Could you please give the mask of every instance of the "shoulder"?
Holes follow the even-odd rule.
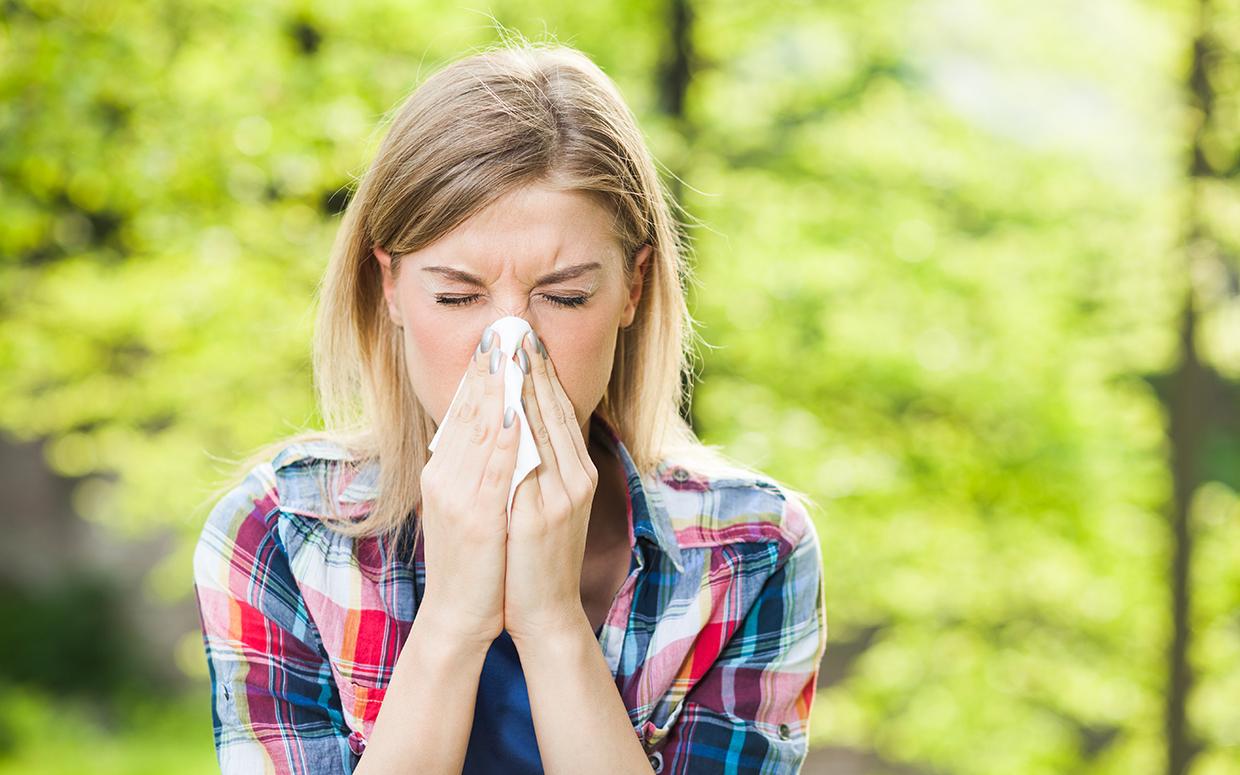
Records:
[[[205,520],[194,554],[194,571],[200,584],[207,579],[221,579],[234,570],[238,570],[238,555],[245,554],[254,561],[262,545],[273,537],[279,506],[272,466],[265,462],[252,467],[243,478],[214,503]]]
[[[287,559],[292,557],[308,535],[322,528],[315,522],[333,515],[351,516],[370,507],[372,473],[366,465],[359,466],[357,456],[336,442],[314,440],[293,442],[281,447],[271,458],[252,466],[240,480],[214,503],[206,518],[194,552],[195,577],[201,579],[220,578],[229,573],[252,573],[255,566],[273,562],[272,550]]]
[[[267,618],[294,632],[298,618],[298,588],[290,567],[281,528],[282,519],[272,468],[268,461],[251,467],[243,478],[214,503],[204,523],[193,551],[193,577],[205,628],[212,632],[223,633],[244,641],[252,635],[252,628]]]
[[[769,476],[741,471],[713,471],[681,460],[665,459],[652,478],[681,549],[720,547],[740,543],[751,543],[775,545],[779,559],[786,558],[797,547],[807,543],[818,544],[816,528],[802,499]]]
[[[316,519],[364,516],[369,510],[377,493],[378,466],[376,461],[334,440],[316,439],[293,442],[281,449],[271,460],[273,481],[281,510],[287,513]]]
[[[652,709],[640,726],[648,748],[660,745],[687,707],[700,714],[703,703],[725,710],[729,719],[757,719],[776,729],[788,720],[781,710],[801,693],[803,683],[771,677],[776,674],[786,677],[803,668],[791,666],[807,652],[798,639],[812,631],[823,605],[821,560],[816,529],[799,495],[762,473],[712,471],[683,460],[663,459],[649,480],[649,497],[656,511],[662,507],[684,560],[682,573],[659,573],[658,609],[646,614],[657,622],[644,658],[637,703]],[[738,685],[750,681],[745,691],[737,694]]]
[[[278,471],[269,459],[254,465],[211,507],[193,551],[193,578],[203,630],[210,654],[232,655],[239,648],[249,659],[263,653],[266,667],[282,669],[296,664],[300,670],[318,669],[327,655],[313,598],[307,597],[303,579],[308,566],[305,553],[298,563],[298,546],[309,545],[308,532],[297,525],[303,518],[287,514],[281,505]],[[221,656],[224,662],[234,657]]]

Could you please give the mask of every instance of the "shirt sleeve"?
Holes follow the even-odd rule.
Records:
[[[790,551],[776,561],[775,568],[716,661],[687,693],[681,713],[658,752],[650,755],[656,771],[668,775],[718,773],[798,773],[808,752],[809,717],[827,637],[827,627],[821,550],[815,527],[801,504],[790,497],[785,504],[785,524],[794,530]]]
[[[350,747],[329,662],[295,581],[277,528],[279,515],[272,469],[268,463],[252,469],[243,482],[218,501],[210,511],[193,555],[194,585],[210,678],[214,741],[223,775],[262,774],[287,775],[352,773],[359,759]]]

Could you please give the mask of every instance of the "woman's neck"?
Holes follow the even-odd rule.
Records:
[[[593,437],[589,437],[588,452],[598,473],[598,482],[593,501],[587,537],[587,552],[613,547],[618,540],[628,541],[627,508],[627,482],[622,462],[611,450]]]

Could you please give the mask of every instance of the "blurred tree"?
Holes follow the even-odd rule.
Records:
[[[1203,348],[1227,359],[1226,347],[1235,350],[1240,336],[1240,249],[1233,222],[1230,235],[1221,220],[1240,215],[1240,194],[1233,180],[1240,175],[1240,107],[1236,91],[1240,67],[1240,52],[1228,47],[1225,35],[1240,18],[1234,3],[1220,14],[1209,0],[1199,0],[1187,79],[1191,113],[1182,250],[1184,275],[1179,328],[1179,351],[1175,367],[1165,380],[1154,379],[1166,408],[1173,495],[1169,508],[1171,531],[1171,626],[1165,719],[1168,775],[1184,775],[1198,753],[1240,747],[1235,725],[1220,738],[1213,714],[1204,714],[1196,725],[1188,714],[1196,670],[1191,657],[1195,630],[1214,640],[1218,624],[1232,630],[1230,650],[1236,654],[1237,597],[1231,597],[1229,610],[1194,612],[1194,583],[1198,574],[1218,570],[1209,566],[1196,571],[1197,520],[1209,525],[1226,518],[1227,506],[1218,498],[1194,503],[1206,482],[1233,493],[1240,488],[1240,375],[1233,356],[1231,379],[1202,352]],[[1207,680],[1237,685],[1235,659],[1229,667],[1203,664]],[[1212,581],[1205,581],[1207,595],[1213,600]],[[1221,765],[1208,759],[1206,766],[1215,770]]]
[[[493,3],[494,20],[536,38],[545,29],[592,55],[620,84],[686,207],[698,278],[691,302],[710,344],[691,411],[705,440],[822,496],[830,640],[813,730],[815,748],[963,775],[1150,772],[1168,750],[1202,774],[1237,774],[1240,680],[1240,506],[1233,389],[1240,379],[1240,317],[1235,258],[1239,244],[1236,0],[1212,0],[1209,45],[1189,68],[1197,2],[892,0],[839,4],[670,0],[621,4]],[[185,541],[151,576],[151,588],[177,598],[190,591],[190,551],[206,507],[202,500],[233,460],[268,439],[319,421],[311,400],[308,345],[315,287],[353,181],[377,146],[384,117],[428,71],[496,34],[485,16],[426,2],[140,3],[10,0],[0,23],[0,267],[0,428],[18,439],[45,438],[48,464],[81,480],[79,511],[124,533],[176,525]],[[1173,376],[1190,349],[1214,378],[1215,403],[1199,411],[1197,443],[1180,445]],[[1166,679],[1173,620],[1181,622],[1176,669],[1196,675],[1175,700]],[[1171,502],[1196,561],[1177,565],[1165,518]],[[1187,71],[1210,98],[1209,120],[1180,108]],[[1192,449],[1196,474],[1179,481],[1166,463]],[[1165,592],[1170,566],[1185,591],[1175,620]],[[1196,134],[1194,176],[1183,179],[1185,124]],[[1197,304],[1191,339],[1180,336],[1188,285]],[[1184,244],[1186,217],[1201,236]]]

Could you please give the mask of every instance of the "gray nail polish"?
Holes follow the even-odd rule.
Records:
[[[496,348],[491,351],[491,355],[489,367],[490,373],[493,374],[497,372],[501,361],[501,354],[502,352],[500,348]]]
[[[506,411],[504,420],[503,427],[506,428],[510,427],[514,421],[515,417],[515,410],[510,407]]]
[[[489,326],[483,333],[481,338],[480,349],[481,352],[488,352],[493,343],[495,332]]]
[[[542,345],[536,333],[531,329],[530,331],[530,335],[533,346],[532,348],[534,352],[539,353],[541,352]]]
[[[526,374],[530,374],[530,365],[529,358],[524,349],[518,350],[518,361],[522,371]]]

